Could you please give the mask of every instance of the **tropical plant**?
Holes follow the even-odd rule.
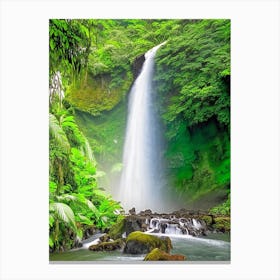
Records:
[[[96,171],[96,164],[88,141],[80,130],[70,112],[56,103],[52,103],[51,112],[49,115],[50,139],[50,176],[49,199],[50,203],[49,208],[49,228],[50,232],[49,245],[52,250],[58,250],[74,247],[76,240],[83,238],[83,230],[84,226],[93,226],[99,228],[103,228],[107,227],[115,222],[117,218],[115,210],[122,207],[103,191],[98,188],[96,178],[103,175],[105,172]]]

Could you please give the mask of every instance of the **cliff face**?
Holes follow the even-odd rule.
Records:
[[[138,56],[134,61],[132,66],[132,70],[134,79],[136,79],[138,75],[139,75],[143,64],[145,60],[145,57],[143,53],[142,55]]]
[[[69,92],[68,99],[71,104],[80,111],[87,112],[94,116],[100,115],[113,109],[120,101],[124,99],[129,88],[132,82],[132,77],[131,73],[124,73],[120,84],[116,86],[112,85],[112,80],[110,76],[105,74],[96,76],[88,75],[86,80],[72,87]]]

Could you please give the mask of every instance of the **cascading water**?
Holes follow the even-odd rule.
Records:
[[[125,142],[123,154],[123,162],[124,166],[121,178],[118,198],[126,211],[134,207],[138,210],[151,209],[158,211],[162,209],[161,188],[160,161],[160,142],[158,134],[158,126],[153,106],[152,89],[152,81],[154,66],[154,59],[156,52],[165,42],[148,51],[145,55],[145,61],[140,74],[136,80],[131,90],[129,98],[128,119],[126,130]]]

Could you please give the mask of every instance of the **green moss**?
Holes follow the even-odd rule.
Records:
[[[117,240],[110,242],[103,242],[99,244],[89,246],[89,250],[94,251],[111,251],[119,249],[121,249],[124,244],[124,241],[121,239],[117,239]]]
[[[214,221],[213,227],[217,230],[222,232],[226,232],[230,231],[230,217],[216,217],[215,216]]]
[[[131,75],[126,75],[117,86],[111,87],[111,80],[110,76],[106,75],[95,77],[88,75],[87,80],[75,85],[72,85],[68,91],[67,98],[70,103],[76,108],[82,111],[87,112],[94,116],[98,116],[105,111],[109,111],[117,105],[126,95],[132,82],[132,78]]]
[[[118,219],[117,223],[111,227],[108,233],[108,234],[112,239],[116,239],[121,238],[123,233],[125,229],[125,220],[123,216],[119,216]]]
[[[205,215],[199,218],[202,219],[204,222],[205,220],[205,222],[207,226],[211,226],[213,222],[212,216]]]
[[[158,248],[168,253],[169,253],[172,248],[172,246],[171,241],[169,237],[162,239],[155,236],[146,234],[139,231],[135,231],[135,232],[130,233],[127,238],[126,243],[133,242],[144,244],[148,247],[149,247],[149,251],[155,248]]]
[[[170,180],[170,186],[175,186],[176,191],[189,205],[196,204],[200,207],[204,207],[199,201],[207,201],[206,196],[213,197],[212,203],[208,200],[206,208],[212,207],[223,202],[228,192],[228,188],[230,183],[230,146],[228,134],[224,131],[220,131],[218,126],[215,120],[210,120],[202,124],[188,128],[188,123],[181,120],[172,125],[172,123],[167,123],[166,129],[167,145],[167,150],[165,156],[167,161],[168,173]],[[174,187],[171,188],[174,192]]]
[[[186,257],[182,255],[173,255],[167,254],[167,253],[163,251],[158,248],[155,248],[149,253],[145,256],[144,261],[178,261],[182,261],[186,259]]]
[[[107,169],[111,170],[113,167],[113,165],[122,161],[122,149],[124,141],[125,134],[126,120],[126,102],[122,101],[110,111],[104,112],[99,116],[94,117],[88,113],[76,110],[76,116],[77,122],[83,132],[88,138],[97,160],[99,164],[105,163],[110,165]]]

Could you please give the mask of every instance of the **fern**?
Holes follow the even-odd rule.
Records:
[[[70,145],[69,143],[66,135],[55,116],[53,114],[49,113],[49,132],[51,137],[55,139],[57,144],[63,149],[63,151],[68,153],[70,150]]]
[[[56,197],[58,201],[62,201],[66,203],[74,202],[74,207],[76,203],[77,208],[79,206],[83,208],[87,208],[88,211],[89,209],[96,215],[98,215],[98,211],[97,209],[91,201],[87,199],[84,195],[80,194],[75,194],[71,193],[73,194],[64,194],[60,196]]]
[[[51,203],[49,207],[50,211],[55,213],[55,214],[58,218],[61,221],[67,225],[68,225],[76,234],[77,230],[75,219],[75,216],[73,211],[67,204],[58,202],[53,202],[55,203]]]

